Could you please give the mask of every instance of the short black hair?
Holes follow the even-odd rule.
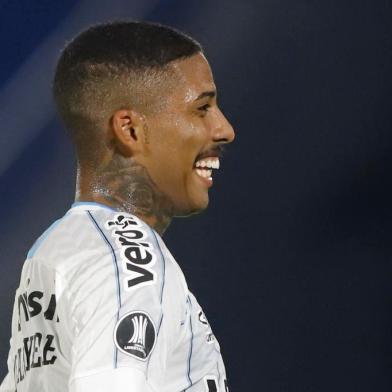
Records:
[[[120,99],[132,102],[132,94],[141,94],[140,83],[138,89],[132,89],[132,83],[142,75],[146,76],[146,72],[158,72],[164,69],[172,61],[188,58],[202,51],[201,45],[192,38],[173,28],[156,23],[133,21],[120,21],[110,23],[95,25],[82,32],[68,44],[62,52],[56,68],[53,86],[54,97],[61,117],[72,138],[76,143],[88,136],[88,130],[96,127],[96,115],[105,105],[105,99],[110,95],[124,87],[122,97],[115,102],[125,105]]]

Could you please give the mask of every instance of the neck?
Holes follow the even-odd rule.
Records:
[[[159,234],[163,234],[170,223],[173,216],[170,203],[167,199],[157,188],[148,174],[146,169],[131,158],[126,158],[115,156],[108,163],[104,163],[92,169],[88,170],[81,164],[78,169],[76,201],[92,201],[107,205],[111,207],[134,215],[141,219],[156,230]]]

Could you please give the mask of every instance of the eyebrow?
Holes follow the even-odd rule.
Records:
[[[206,91],[202,93],[193,101],[196,101],[206,97],[210,97],[212,98],[216,96],[216,91]]]

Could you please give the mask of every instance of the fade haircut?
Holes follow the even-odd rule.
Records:
[[[91,159],[92,150],[97,149],[102,142],[102,133],[97,131],[106,125],[115,110],[129,108],[147,113],[158,110],[159,88],[170,79],[170,63],[175,60],[185,59],[203,51],[200,44],[185,34],[170,27],[148,22],[127,21],[110,23],[93,26],[81,33],[67,45],[61,54],[56,68],[53,86],[54,97],[60,115],[76,147],[79,159]]]

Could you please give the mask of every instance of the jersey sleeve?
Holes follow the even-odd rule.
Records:
[[[91,242],[86,244],[85,249],[76,255],[77,260],[76,267],[66,273],[70,311],[69,318],[73,325],[72,352],[70,387],[72,391],[97,391],[102,389],[77,387],[87,382],[102,384],[113,381],[113,385],[122,384],[123,373],[117,369],[132,369],[135,382],[143,375],[147,381],[149,374],[149,363],[152,355],[159,357],[161,364],[165,363],[168,350],[168,341],[159,335],[163,317],[162,298],[165,275],[163,256],[154,233],[150,228],[136,218],[119,214],[107,220],[103,220],[99,215],[91,213],[89,217],[92,231]]]
[[[0,392],[16,392],[14,381],[13,381],[10,373],[8,373],[1,384],[0,385]]]

